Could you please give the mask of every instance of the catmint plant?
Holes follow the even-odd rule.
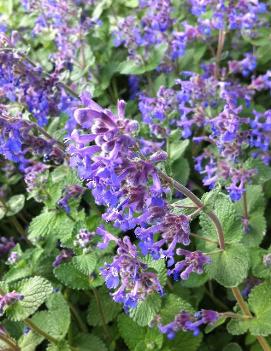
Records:
[[[270,3],[261,1],[165,0],[114,1],[76,0],[16,0],[8,3],[0,0],[1,17],[0,34],[0,235],[0,348],[12,350],[168,351],[229,350],[270,351],[271,319],[270,269],[271,265],[269,208],[270,204],[271,160],[270,65]]]

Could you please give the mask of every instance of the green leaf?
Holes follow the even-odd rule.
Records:
[[[60,212],[55,210],[53,211],[46,211],[34,218],[30,224],[29,229],[29,233],[28,237],[31,241],[35,243],[38,239],[42,238],[46,238],[52,235],[56,239],[63,239],[67,240],[67,238],[71,238],[72,232],[75,225],[75,222],[67,216],[65,212]]]
[[[37,346],[45,339],[43,337],[31,331],[26,334],[21,336],[18,341],[18,344],[21,350],[24,351],[35,351]]]
[[[46,237],[50,232],[56,221],[57,215],[57,213],[53,211],[49,211],[51,212],[44,212],[34,218],[31,222],[28,231],[28,236],[29,240],[34,241],[41,237]]]
[[[8,307],[6,311],[7,315],[11,320],[20,321],[25,319],[35,312],[45,301],[50,294],[52,293],[53,289],[51,283],[47,280],[38,276],[32,278],[26,279],[14,285],[14,290],[15,290],[23,295],[24,299],[19,301]]]
[[[255,168],[257,171],[257,173],[255,177],[257,179],[257,183],[260,184],[262,184],[271,179],[271,169],[270,167],[265,165],[261,160],[257,159],[250,159],[244,163],[246,169],[251,169]]]
[[[161,306],[161,299],[159,295],[155,294],[151,294],[143,301],[139,302],[136,308],[132,309],[130,309],[129,313],[131,317],[137,324],[141,326],[144,326],[148,325],[159,311]]]
[[[150,58],[146,64],[139,65],[139,64],[134,61],[130,60],[128,60],[119,64],[118,70],[121,74],[128,75],[138,75],[154,70],[161,62],[166,52],[167,48],[167,44],[161,44],[154,48],[150,54]]]
[[[180,158],[172,164],[172,172],[173,178],[185,185],[187,182],[189,177],[190,171],[190,167],[188,161],[184,158]]]
[[[241,240],[243,236],[243,232],[240,220],[236,212],[234,204],[230,200],[228,196],[220,192],[216,197],[214,204],[214,211],[221,223],[224,233],[225,243],[230,243],[237,242]],[[216,230],[214,225],[207,215],[208,214],[202,213],[200,216],[200,224],[202,228],[203,234],[207,237],[216,241],[217,237]],[[214,244],[210,247],[214,250]]]
[[[23,209],[25,202],[25,196],[22,194],[18,195],[15,195],[10,198],[6,203],[6,205],[8,209],[6,213],[6,216],[11,216],[15,215]]]
[[[108,350],[106,346],[100,338],[94,335],[86,333],[78,333],[72,342],[72,346],[77,350],[84,351],[106,351]]]
[[[178,351],[182,350],[189,351],[196,351],[200,345],[202,340],[202,334],[199,334],[201,335],[195,337],[192,333],[188,332],[178,332],[176,336],[173,340],[166,340],[163,347],[168,347],[170,351]]]
[[[235,244],[228,247],[222,252],[215,253],[211,256],[212,260],[211,264],[205,265],[205,270],[210,278],[215,280],[222,285],[229,288],[238,286],[247,276],[248,271],[249,267],[249,256],[247,251],[243,245],[239,244]]]
[[[173,321],[176,315],[182,311],[187,311],[192,313],[195,311],[194,310],[190,304],[182,298],[174,294],[168,294],[164,300],[162,308],[159,314],[161,317],[161,321],[163,325],[167,324]]]
[[[72,351],[71,347],[70,346],[66,340],[62,341],[57,345],[51,344],[50,343],[46,349],[46,351]]]
[[[236,335],[244,334],[248,329],[252,335],[257,336],[269,336],[271,333],[271,295],[270,284],[269,282],[265,282],[253,288],[249,296],[248,301],[249,307],[254,316],[252,319],[244,320],[231,320],[228,325],[227,328],[230,333]]]
[[[60,340],[64,338],[68,332],[71,320],[70,308],[69,308],[68,304],[62,294],[59,292],[51,295],[48,299],[46,304],[49,310],[48,315],[48,321],[49,321],[47,330],[49,334],[53,336],[57,339]]]
[[[6,213],[6,211],[4,207],[2,205],[0,200],[0,221],[3,217],[4,219],[4,217]]]
[[[89,279],[89,278],[74,266],[72,262],[67,262],[69,263],[63,263],[58,267],[53,270],[54,274],[59,281],[64,284],[64,285],[76,290],[81,290],[88,289],[90,288]]]
[[[160,284],[163,286],[166,284],[167,280],[167,271],[165,261],[164,259],[155,260],[149,255],[144,257],[143,256],[142,260],[145,264],[146,263],[149,268],[154,270],[157,273]]]
[[[227,325],[227,329],[230,334],[235,335],[242,335],[246,333],[248,329],[247,322],[245,321],[241,321],[234,319],[232,319]]]
[[[140,326],[130,318],[123,314],[118,317],[118,328],[121,336],[124,340],[124,341],[129,348],[130,350],[134,350],[139,343],[143,340],[144,340],[145,334],[145,328]]]
[[[96,291],[98,295],[100,300],[100,305],[103,311],[103,317],[101,316],[101,312],[98,303],[94,297],[90,300],[90,302],[87,314],[87,320],[89,325],[92,326],[102,326],[104,322],[107,324],[117,317],[116,316],[120,313],[121,309],[121,305],[114,302],[108,291],[103,289],[100,289]],[[103,318],[104,316],[104,320],[103,322]]]
[[[96,267],[97,262],[97,258],[95,253],[91,253],[87,254],[83,254],[78,256],[74,256],[72,259],[72,262],[73,264],[76,268],[77,269],[84,274],[89,276],[95,269]]]
[[[163,342],[163,335],[156,328],[142,327],[137,324],[126,315],[123,314],[118,317],[118,328],[121,336],[126,344],[130,350],[139,351],[151,350],[156,351],[160,350],[162,346]]]
[[[172,162],[176,161],[183,156],[184,153],[189,145],[190,141],[187,139],[185,140],[180,140],[171,144],[170,145],[170,161]]]
[[[259,285],[253,288],[249,296],[248,302],[251,310],[255,315],[257,317],[249,322],[249,329],[252,335],[259,335],[266,336],[270,335],[271,331],[271,294],[270,285],[269,281]]]
[[[242,351],[242,348],[238,345],[240,344],[235,343],[232,343],[228,344],[225,348],[224,346],[223,351]]]
[[[211,332],[215,329],[221,325],[226,321],[226,317],[220,317],[217,321],[212,324],[207,325],[205,328],[205,333],[207,334]]]
[[[271,254],[270,249],[268,250],[263,249],[259,248],[253,248],[250,253],[251,257],[252,265],[252,272],[253,276],[260,278],[269,279],[271,278],[271,267],[264,265],[263,258],[264,260],[264,256],[269,255]]]
[[[266,230],[266,220],[264,215],[266,202],[264,197],[263,190],[261,185],[248,185],[246,188],[246,196],[247,208],[249,224],[249,231],[243,235],[242,243],[250,247],[257,247],[261,242],[265,234]],[[234,204],[239,215],[241,220],[244,214],[244,204],[243,200],[242,200]]]

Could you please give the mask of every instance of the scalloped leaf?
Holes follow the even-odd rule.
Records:
[[[97,257],[95,253],[91,253],[87,254],[83,254],[78,256],[75,256],[72,258],[72,262],[73,264],[76,268],[77,269],[84,274],[89,276],[95,269],[96,267],[97,261]]]
[[[104,313],[104,321],[103,320],[99,307],[97,304],[96,300],[94,298],[90,300],[90,302],[87,313],[87,321],[90,326],[102,326],[105,320],[105,324],[110,322],[120,313],[121,309],[121,305],[116,303],[112,300],[112,298],[107,291],[103,289],[99,289],[97,292],[99,295],[100,302]]]
[[[118,328],[121,336],[126,344],[130,350],[138,351],[153,350],[157,351],[161,349],[163,342],[164,336],[155,328],[141,327],[127,316],[123,314],[118,317]]]
[[[194,311],[193,307],[186,301],[182,298],[174,294],[168,294],[163,302],[163,305],[161,310],[160,313],[159,313],[162,319],[161,321],[163,325],[167,324],[173,321],[176,315],[181,311],[187,311],[193,313]]]
[[[239,242],[243,236],[243,231],[240,220],[236,212],[235,206],[230,200],[228,196],[222,193],[216,195],[214,204],[213,205],[214,211],[221,223],[222,227],[224,231],[225,243]],[[215,228],[212,222],[207,215],[203,212],[200,216],[200,224],[202,228],[203,235],[216,241],[217,237]],[[213,249],[216,245],[208,245]]]
[[[81,351],[106,351],[108,350],[106,346],[102,340],[98,337],[95,335],[90,334],[86,333],[78,333],[72,342],[72,346]]]
[[[159,295],[155,294],[151,294],[143,301],[139,302],[136,308],[132,309],[130,309],[129,313],[131,317],[137,324],[141,326],[145,326],[148,325],[159,311],[161,306],[161,298]]]
[[[24,295],[24,299],[17,302],[7,308],[6,312],[8,317],[12,320],[19,321],[23,320],[27,318],[31,315],[45,302],[49,295],[53,292],[53,288],[50,282],[44,278],[37,276],[27,279],[25,279],[14,286],[14,290]]]
[[[57,279],[66,286],[76,290],[80,290],[89,289],[90,287],[90,281],[88,277],[77,269],[73,264],[72,262],[67,262],[69,263],[64,263],[62,264],[58,267],[53,270],[54,274]]]
[[[271,333],[271,296],[270,283],[266,282],[256,286],[252,289],[248,299],[248,303],[254,317],[252,319],[244,320],[232,320],[228,323],[227,328],[230,333],[234,335],[238,335],[243,334],[248,330],[252,335],[257,336],[269,336]]]
[[[247,276],[249,267],[249,257],[248,253],[246,249],[243,245],[239,244],[235,244],[228,247],[222,252],[218,252],[211,255],[212,262],[205,266],[205,270],[210,278],[215,280],[222,285],[229,288],[238,286]]]
[[[6,211],[6,216],[11,216],[15,215],[23,209],[25,202],[25,196],[22,194],[18,195],[15,195],[10,198],[7,202],[6,205],[8,209],[7,213]]]

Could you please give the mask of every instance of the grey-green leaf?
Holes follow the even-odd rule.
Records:
[[[24,297],[23,299],[8,307],[6,311],[8,317],[13,320],[18,321],[24,320],[34,313],[46,300],[53,290],[53,288],[50,282],[44,278],[37,276],[31,278],[25,279],[14,286],[14,290],[22,294]]]

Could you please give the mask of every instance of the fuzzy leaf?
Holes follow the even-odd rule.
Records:
[[[108,350],[106,346],[102,340],[98,337],[94,335],[85,333],[78,333],[74,339],[73,338],[72,346],[73,346],[79,351],[106,351]]]
[[[257,336],[267,336],[271,334],[271,292],[269,283],[265,282],[253,288],[249,296],[248,303],[250,309],[254,316],[252,319],[244,320],[231,320],[228,325],[227,328],[230,333],[234,335],[244,334],[248,329],[252,335]]]
[[[126,315],[123,314],[118,317],[118,326],[121,336],[124,340],[130,350],[137,351],[142,351],[149,350],[158,351],[162,347],[163,341],[163,335],[156,328],[142,327],[137,324]]]
[[[89,276],[95,269],[96,267],[97,262],[97,258],[95,253],[91,253],[87,254],[83,254],[78,256],[74,256],[72,259],[72,262],[73,264],[76,268],[77,269],[84,274]]]
[[[167,324],[174,320],[175,316],[180,312],[185,310],[186,311],[193,313],[195,311],[194,310],[190,304],[186,301],[180,297],[173,294],[168,294],[165,299],[161,310],[160,313],[159,313],[162,319],[161,321],[163,325]]]
[[[48,316],[49,322],[48,329],[48,333],[56,338],[60,340],[65,337],[69,329],[71,318],[70,310],[68,305],[62,294],[59,292],[53,294],[48,298],[47,305],[49,311]]]
[[[167,272],[165,263],[164,259],[154,260],[151,256],[147,256],[143,258],[142,261],[147,264],[149,268],[155,270],[156,274],[157,273],[159,281],[163,287],[166,283],[167,279]]]
[[[165,44],[161,44],[154,48],[151,54],[151,56],[147,64],[140,65],[135,62],[136,61],[128,60],[119,64],[118,70],[121,74],[128,75],[132,74],[133,75],[137,75],[154,70],[160,63],[167,49],[167,45]]]
[[[71,347],[70,346],[66,340],[62,341],[57,345],[51,344],[50,343],[46,349],[46,351],[72,351]]]
[[[240,344],[235,343],[232,343],[228,344],[225,348],[224,346],[223,351],[242,351],[242,348],[238,345]]]
[[[18,339],[18,344],[21,350],[24,351],[35,351],[37,346],[45,339],[43,337],[31,331],[30,331],[26,334],[21,336],[19,340]]]
[[[100,302],[102,307],[105,321],[105,323],[109,323],[110,322],[120,313],[121,309],[121,305],[114,302],[109,294],[107,290],[101,289],[100,288],[97,292],[99,295]],[[102,326],[103,324],[103,320],[98,304],[97,306],[97,302],[94,297],[90,300],[90,302],[87,314],[87,320],[89,325],[94,326]]]
[[[21,211],[24,206],[25,202],[25,196],[22,194],[18,195],[15,195],[10,198],[7,202],[6,205],[8,209],[7,213],[6,211],[6,216],[11,216],[15,215],[19,212]]]
[[[72,262],[67,262],[69,263],[64,263],[62,264],[58,267],[53,270],[54,274],[59,281],[64,284],[64,285],[76,290],[87,289],[89,289],[90,285],[89,284],[89,278],[81,272],[74,266]]]
[[[143,340],[144,340],[145,334],[145,328],[140,326],[130,318],[123,314],[119,316],[118,321],[118,325],[119,331],[122,337],[129,348],[130,350],[134,350],[139,343]]]
[[[39,215],[32,220],[29,227],[28,231],[29,235],[28,236],[29,240],[34,241],[41,237],[46,237],[50,232],[56,221],[57,216],[56,212],[52,211],[48,212],[44,212]]]
[[[206,265],[205,269],[210,279],[215,279],[219,283],[225,287],[235,287],[239,285],[247,276],[248,271],[249,267],[249,256],[244,246],[240,244],[235,244],[228,247],[222,252],[214,253],[211,257],[212,260],[211,264]]]
[[[144,301],[139,302],[139,303],[136,308],[130,310],[130,313],[129,311],[131,317],[137,324],[141,326],[145,326],[149,324],[153,319],[154,317],[158,312],[161,306],[161,300],[160,296],[156,294],[152,294],[147,297]]]
[[[52,293],[53,289],[51,283],[47,280],[39,276],[35,276],[35,277],[24,280],[18,283],[14,286],[14,290],[24,295],[24,299],[19,301],[8,307],[6,311],[9,318],[16,321],[20,321],[25,319],[35,312],[45,301],[50,294]]]
[[[178,141],[171,144],[170,145],[170,162],[172,162],[176,161],[181,158],[189,145],[189,141],[190,142],[187,138],[186,140],[178,140]]]
[[[221,193],[216,196],[214,205],[214,211],[221,223],[222,227],[224,231],[225,242],[227,243],[240,241],[243,235],[243,231],[241,225],[240,219],[237,215],[234,205],[230,200],[228,196],[222,193]],[[203,234],[204,235],[212,239],[216,240],[217,236],[215,228],[213,224],[205,212],[200,215],[200,224],[202,228]]]
[[[176,336],[173,340],[166,340],[163,347],[168,347],[170,351],[178,351],[182,350],[189,351],[196,351],[201,343],[202,338],[202,334],[199,335],[195,337],[192,333],[188,332],[178,332]]]

